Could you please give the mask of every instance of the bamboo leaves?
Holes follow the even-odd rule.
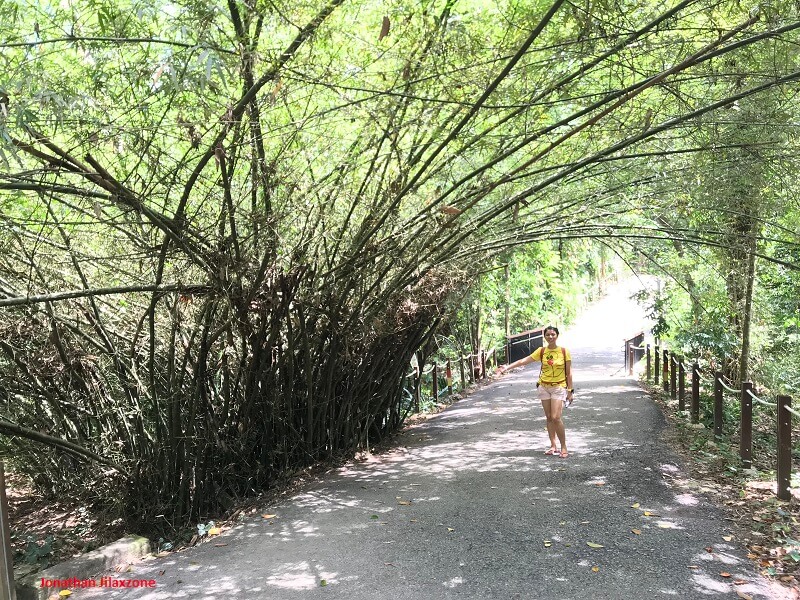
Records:
[[[70,38],[55,37],[74,16],[59,8],[48,18],[37,9],[9,21],[4,72],[13,74],[0,99],[4,151],[20,157],[14,172],[0,175],[6,247],[0,272],[6,295],[0,324],[11,330],[25,312],[46,304],[59,325],[57,344],[47,326],[31,326],[20,364],[0,363],[0,377],[12,382],[23,363],[46,383],[48,359],[65,366],[54,386],[78,427],[6,403],[21,424],[36,424],[135,475],[124,500],[135,510],[152,510],[139,491],[157,489],[178,517],[192,516],[301,465],[369,446],[396,428],[411,409],[405,377],[408,359],[431,341],[452,303],[460,300],[478,272],[489,271],[515,247],[544,239],[661,240],[680,229],[687,243],[727,244],[709,229],[699,234],[673,220],[661,221],[645,200],[666,192],[675,157],[707,151],[705,142],[681,143],[675,136],[711,115],[798,80],[788,61],[766,79],[725,63],[757,51],[765,43],[782,45],[798,22],[757,21],[730,2],[713,7],[707,20],[697,0],[642,6],[626,15],[600,3],[578,12],[561,2],[504,3],[471,12],[449,1],[429,13],[410,1],[391,8],[334,0],[252,12],[235,2],[188,5],[184,11],[142,9],[139,22],[120,22],[121,5],[97,18],[78,10]],[[541,250],[520,259],[534,278],[558,273],[558,252]],[[100,355],[102,377],[68,376],[73,356]],[[42,24],[36,44],[25,42],[36,22]],[[736,76],[737,84],[723,92],[716,82]],[[534,291],[527,301],[543,303],[546,297]],[[52,81],[67,81],[54,96]]]

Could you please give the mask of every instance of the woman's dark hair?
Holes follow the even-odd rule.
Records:
[[[560,335],[558,328],[554,326],[550,325],[549,325],[543,329],[543,335],[547,333],[547,331],[551,330],[555,332],[557,336]]]

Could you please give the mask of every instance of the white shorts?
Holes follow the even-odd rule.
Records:
[[[538,388],[537,387],[539,400],[546,400],[551,399],[556,400],[565,401],[567,396],[567,390],[564,386],[556,385],[548,385],[540,384]]]

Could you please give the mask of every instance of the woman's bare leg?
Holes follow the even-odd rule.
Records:
[[[548,401],[550,403],[549,410],[546,409],[545,412],[548,418],[548,434],[550,435],[551,443],[554,448],[556,436],[560,444],[561,452],[566,454],[567,448],[565,436],[565,427],[562,419],[563,403],[561,399],[552,399]]]
[[[546,425],[550,443],[550,450],[557,450],[556,439],[557,432],[552,419],[552,406],[554,406],[552,399],[542,399],[541,401],[546,417]]]

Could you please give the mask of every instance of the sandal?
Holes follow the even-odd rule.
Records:
[[[566,451],[563,450],[559,453],[559,457],[562,458],[567,458],[569,457],[569,453]]]
[[[551,448],[544,452],[545,455],[556,455],[560,453],[555,449],[557,448]]]

